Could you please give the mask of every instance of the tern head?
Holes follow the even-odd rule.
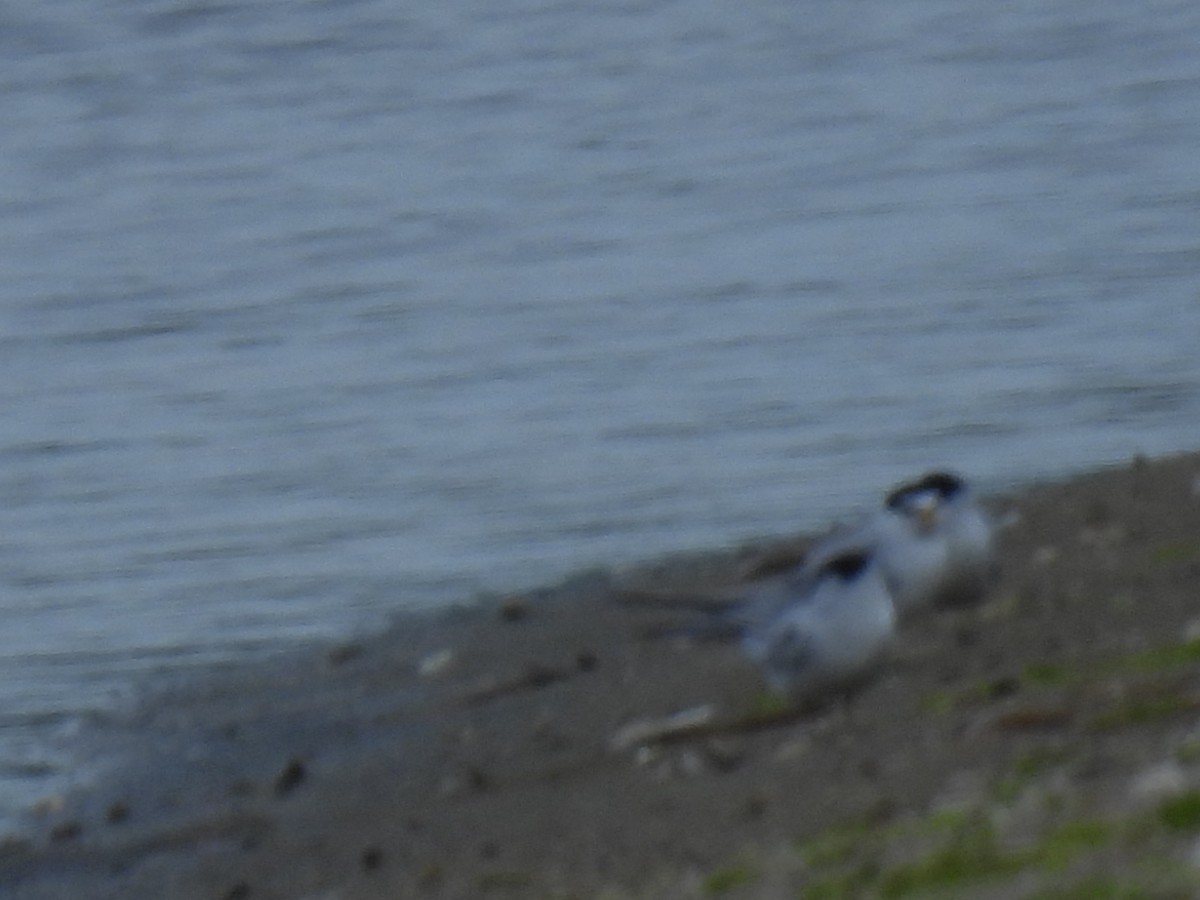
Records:
[[[914,481],[902,485],[891,492],[885,500],[886,509],[911,518],[921,534],[928,534],[937,526],[941,507],[965,491],[965,483],[958,475],[944,471],[933,471]]]
[[[927,494],[943,501],[953,499],[966,489],[965,481],[956,474],[945,471],[933,471],[912,482],[905,483],[894,489],[885,500],[885,505],[890,508],[898,509],[903,507],[915,497]]]

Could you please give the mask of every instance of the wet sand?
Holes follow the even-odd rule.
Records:
[[[689,613],[650,602],[619,602],[632,588],[652,596],[720,591],[799,557],[804,536],[662,561],[620,573],[588,572],[551,588],[432,615],[404,617],[384,634],[158,687],[137,709],[80,737],[100,757],[120,761],[92,788],[44,803],[23,833],[0,842],[0,894],[17,900],[151,898],[366,900],[405,897],[904,897],[945,889],[955,896],[1196,896],[1200,888],[1200,453],[1130,464],[988,500],[1014,519],[1001,535],[1002,573],[985,604],[927,615],[904,626],[884,672],[850,700],[801,717],[778,714],[752,667],[732,647],[645,635]],[[703,725],[657,738],[652,725],[681,712]]]

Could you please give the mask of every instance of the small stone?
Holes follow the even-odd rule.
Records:
[[[519,596],[511,596],[502,601],[498,609],[499,616],[502,621],[512,623],[524,620],[529,615],[529,607],[524,598]]]
[[[1183,792],[1188,786],[1186,773],[1180,764],[1172,759],[1151,766],[1137,774],[1132,778],[1129,790],[1130,799],[1136,804],[1154,804]]]
[[[804,755],[811,747],[813,742],[809,736],[803,736],[782,742],[775,750],[773,757],[776,762],[786,763],[797,759]]]
[[[537,721],[530,732],[531,741],[539,748],[551,752],[564,750],[572,744],[569,736],[558,729],[552,721]]]
[[[483,793],[491,789],[494,784],[493,778],[485,771],[476,767],[471,767],[461,774],[455,773],[446,774],[440,781],[439,790],[442,795],[449,797],[456,797],[468,793]]]
[[[119,824],[125,822],[130,817],[130,809],[127,803],[123,801],[114,801],[108,808],[106,812],[106,820],[111,824]]]
[[[720,739],[711,739],[702,746],[708,762],[712,769],[717,772],[723,774],[734,771],[742,765],[745,759],[745,753],[743,747],[735,741]]]
[[[424,865],[418,874],[418,884],[425,888],[435,888],[441,884],[445,876],[444,868],[438,862],[429,862]]]
[[[987,795],[987,782],[983,773],[967,770],[963,770],[951,774],[944,783],[940,795],[934,799],[932,807],[935,812],[948,810],[963,811],[981,806],[982,798]]]
[[[1096,526],[1100,526],[1106,524],[1111,518],[1113,514],[1108,502],[1102,499],[1098,498],[1091,501],[1086,507],[1083,512],[1084,519],[1089,525]]]
[[[288,762],[277,778],[274,787],[276,795],[284,796],[290,793],[307,779],[307,770],[302,760],[294,758]]]
[[[1033,561],[1035,565],[1043,566],[1048,565],[1056,561],[1059,556],[1058,548],[1048,545],[1038,548],[1033,555]]]
[[[455,662],[455,655],[453,650],[447,648],[436,652],[427,656],[420,661],[417,667],[418,674],[422,677],[428,678],[442,674]]]
[[[339,666],[351,661],[361,655],[363,651],[362,645],[355,643],[345,643],[334,647],[328,651],[327,656],[328,663],[333,666]]]
[[[637,748],[633,756],[634,763],[639,767],[648,767],[658,762],[661,758],[662,754],[660,749],[656,747],[643,744]]]
[[[248,797],[254,795],[257,791],[257,787],[252,780],[242,778],[230,783],[229,790],[230,795],[236,797]]]
[[[1078,533],[1078,541],[1083,546],[1098,550],[1103,550],[1114,546],[1122,542],[1126,536],[1126,529],[1119,522],[1099,527],[1083,527]]]
[[[1019,691],[1020,687],[1020,680],[1012,676],[1002,676],[992,680],[985,685],[985,690],[988,697],[992,699],[1000,699],[1011,696]]]
[[[55,842],[75,840],[82,834],[82,827],[79,822],[73,820],[69,820],[56,824],[50,831],[50,839]]]
[[[492,787],[493,781],[491,777],[488,773],[481,769],[474,767],[468,770],[466,777],[466,783],[472,791],[478,792],[482,792],[486,791]]]
[[[533,688],[541,688],[560,680],[563,676],[559,670],[551,666],[536,662],[532,662],[527,665],[521,677],[521,684]]]
[[[65,805],[65,799],[60,795],[51,795],[40,799],[33,804],[30,811],[35,815],[40,816],[47,816],[61,811]]]
[[[692,749],[686,749],[679,754],[678,761],[678,768],[680,773],[689,777],[697,777],[704,774],[707,768],[704,760],[699,753]]]
[[[962,625],[954,629],[953,636],[954,643],[961,648],[968,648],[978,644],[980,637],[979,630],[966,625]]]
[[[743,804],[742,810],[745,818],[753,820],[761,819],[766,812],[769,803],[765,797],[756,794],[746,798]]]

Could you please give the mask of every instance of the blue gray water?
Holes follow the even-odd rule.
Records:
[[[933,464],[955,465],[989,488],[1200,443],[1200,7],[1187,1],[1034,3],[600,0],[239,2],[65,0],[0,10],[1,180],[0,327],[0,815],[56,789],[70,769],[70,736],[81,720],[118,705],[155,673],[239,658],[381,624],[393,610],[536,584],[589,564],[614,564],[810,526],[869,503],[880,488]]]

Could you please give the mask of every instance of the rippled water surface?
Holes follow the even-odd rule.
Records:
[[[988,487],[1200,443],[1200,9],[1191,3],[756,2],[284,2],[200,3],[70,0],[0,11],[0,83],[6,106],[0,154],[0,397],[0,815],[55,787],[79,716],[111,708],[154,672],[238,657],[382,623],[392,610],[538,583],[581,565],[617,563],[818,524],[868,503],[883,486],[933,464],[954,464]]]

